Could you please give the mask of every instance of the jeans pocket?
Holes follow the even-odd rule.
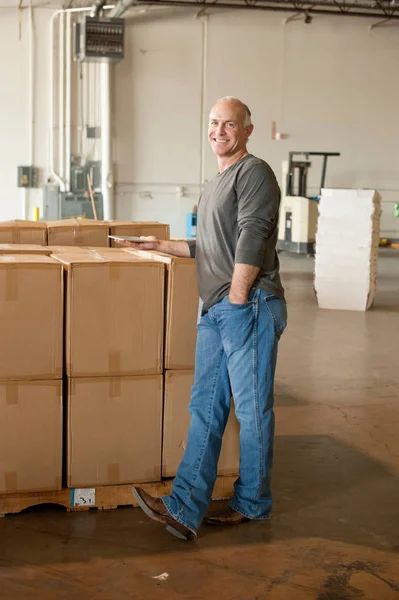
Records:
[[[257,288],[252,288],[250,291],[247,302],[238,304],[239,303],[232,303],[229,299],[228,295],[225,296],[222,301],[224,305],[238,310],[247,307],[247,308],[252,306],[258,301],[260,290],[256,289]]]
[[[270,295],[272,296],[266,296],[265,299],[266,305],[271,317],[273,320],[274,328],[276,335],[279,340],[287,325],[287,306],[284,300],[276,296]]]
[[[225,299],[225,304],[229,307],[235,310],[239,310],[253,305],[255,301],[251,300],[250,300],[244,303],[232,303],[228,298],[228,296],[226,296]]]
[[[251,300],[243,304],[236,304],[230,303],[226,296],[221,303],[216,315],[216,321],[219,328],[224,349],[228,358],[234,352],[238,351],[246,345],[253,334],[257,311],[257,303]]]

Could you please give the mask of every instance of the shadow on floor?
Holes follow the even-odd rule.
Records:
[[[398,479],[383,465],[333,436],[281,436],[276,438],[274,479],[273,484],[275,506],[272,519],[263,523],[256,522],[233,528],[202,527],[197,541],[190,545],[180,542],[168,534],[161,525],[148,520],[139,509],[125,508],[103,512],[95,510],[83,513],[63,513],[49,508],[29,513],[7,517],[0,521],[0,563],[2,569],[20,564],[49,564],[91,560],[98,557],[120,559],[127,557],[159,555],[165,552],[196,552],[199,547],[251,546],[264,543],[289,541],[298,538],[320,538],[392,552],[398,551],[398,526],[399,488]]]
[[[304,396],[300,396],[297,394],[294,396],[290,391],[289,387],[284,385],[281,381],[277,380],[275,384],[275,391],[274,395],[275,401],[275,407],[295,407],[308,405],[309,403]]]

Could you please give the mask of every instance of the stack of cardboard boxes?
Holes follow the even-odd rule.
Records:
[[[116,235],[155,235],[160,239],[169,239],[169,226],[157,223],[103,223],[72,220],[45,224],[19,221],[0,225],[0,323],[2,334],[0,345],[0,493],[58,490],[64,485],[75,488],[138,482],[153,482],[175,475],[185,449],[189,420],[188,406],[193,383],[198,309],[198,295],[194,259],[172,257],[156,253],[136,252],[108,247],[108,231]],[[238,473],[239,453],[238,424],[233,413],[226,429],[218,474]],[[62,463],[64,455],[64,482]]]
[[[61,490],[62,480],[62,363],[63,323],[63,281],[61,265],[51,258],[37,254],[4,254],[0,255],[0,486],[0,493],[53,490]]]
[[[162,381],[164,274],[163,265],[127,255],[114,257],[106,249],[103,255],[98,252],[53,255],[65,268],[66,302],[65,356],[67,381],[66,441],[67,487],[82,487],[146,481],[159,481],[161,477]]]

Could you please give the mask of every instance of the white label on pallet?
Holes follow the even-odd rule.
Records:
[[[95,506],[95,488],[76,488],[71,490],[71,506]]]

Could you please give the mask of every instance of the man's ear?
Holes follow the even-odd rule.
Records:
[[[247,134],[247,138],[249,138],[252,133],[254,129],[254,125],[252,124],[247,127],[246,128]]]

